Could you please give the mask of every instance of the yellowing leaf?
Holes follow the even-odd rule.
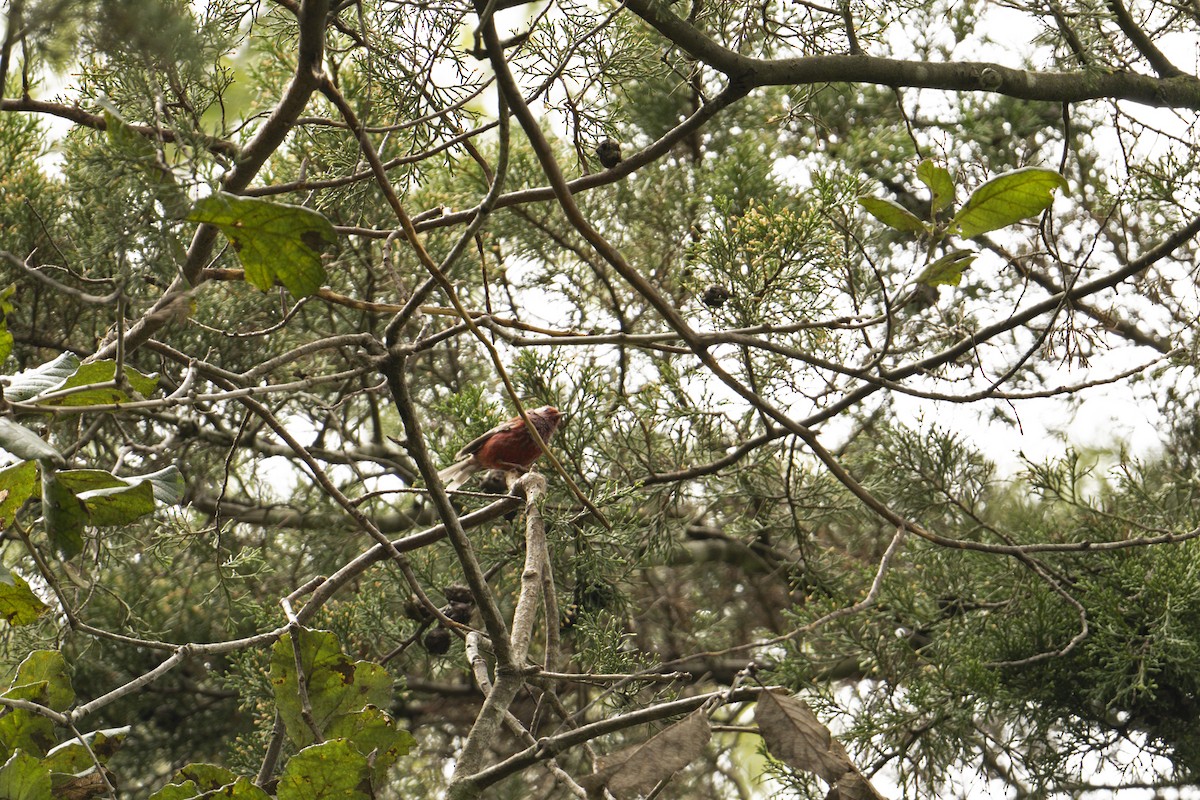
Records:
[[[8,329],[7,322],[8,316],[13,310],[13,304],[9,301],[15,291],[15,283],[0,291],[0,362],[5,361],[11,353],[14,341],[12,334]]]
[[[0,530],[7,529],[14,519],[17,512],[28,498],[32,496],[37,486],[37,467],[33,461],[24,461],[0,471]]]
[[[868,196],[858,198],[859,204],[869,213],[881,222],[896,230],[917,233],[923,233],[927,231],[927,227],[924,222],[902,206],[894,201],[882,198]]]
[[[1013,224],[1041,213],[1053,203],[1055,189],[1068,189],[1067,181],[1054,170],[1033,167],[1019,169],[996,176],[976,189],[952,220],[950,230],[961,237],[969,238]]]
[[[48,768],[41,764],[38,758],[24,751],[16,751],[0,768],[0,796],[9,800],[48,800],[52,797],[51,790],[51,776]]]
[[[963,250],[955,250],[945,254],[927,266],[916,279],[917,283],[932,287],[940,285],[959,285],[963,272],[971,265],[977,256],[974,252]]]
[[[371,767],[372,781],[377,786],[384,785],[389,770],[401,756],[406,755],[416,744],[415,738],[406,730],[400,728],[386,712],[373,706],[367,706],[363,710],[351,712],[337,718],[330,724],[325,732],[328,737],[346,739],[364,754],[373,754]]]
[[[48,608],[32,591],[24,579],[9,570],[0,570],[0,615],[9,625],[16,626],[27,625],[37,620]]]
[[[362,790],[369,768],[368,759],[345,739],[332,739],[319,744],[313,745],[298,752],[289,760],[281,775],[277,790],[278,800],[368,800],[369,795]]]
[[[112,360],[101,360],[80,365],[65,381],[51,387],[31,398],[32,402],[58,406],[73,406],[127,402],[131,398],[126,392],[115,387],[100,387],[95,385],[114,381],[116,374],[116,363]],[[129,387],[144,397],[155,391],[158,381],[157,375],[146,375],[126,365],[123,371]],[[69,389],[79,389],[65,396],[42,399],[41,395],[51,395]]]
[[[27,655],[18,667],[10,689],[4,693],[4,697],[15,697],[34,701],[58,711],[65,711],[75,702],[75,693],[71,683],[69,667],[63,654],[56,650],[34,650]],[[39,686],[36,694],[30,694],[22,689],[32,686]]]
[[[332,632],[301,628],[299,638],[301,659],[311,711],[311,718],[320,733],[324,733],[328,725],[344,714],[359,711],[370,705],[381,707],[386,705],[392,698],[392,679],[380,665],[364,661],[353,661],[343,653],[338,637]],[[316,739],[304,716],[299,691],[291,634],[286,634],[272,648],[270,678],[279,712],[284,721],[288,735],[298,745],[308,745]]]
[[[332,224],[319,212],[303,207],[221,193],[203,199],[195,204],[187,220],[215,225],[228,238],[244,268],[246,280],[264,292],[278,281],[297,297],[304,297],[316,292],[324,281],[325,275],[319,249],[334,242],[335,236]]]
[[[932,192],[931,207],[935,214],[944,209],[952,203],[954,198],[954,184],[952,176],[946,169],[935,164],[930,159],[925,159],[917,167],[916,174],[918,178]]]

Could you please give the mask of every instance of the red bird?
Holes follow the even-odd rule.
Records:
[[[525,471],[542,455],[542,451],[527,429],[522,418],[518,416],[491,429],[464,446],[455,456],[457,462],[437,473],[448,491],[456,490],[468,481],[476,472],[494,469]],[[543,440],[548,443],[564,418],[557,408],[549,405],[528,412],[529,419]]]

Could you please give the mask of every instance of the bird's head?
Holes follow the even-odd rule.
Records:
[[[550,435],[565,421],[566,417],[555,406],[546,405],[529,412],[530,419],[538,429],[539,434],[546,438]]]

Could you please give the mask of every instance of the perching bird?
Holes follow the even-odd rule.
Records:
[[[542,451],[527,429],[523,420],[518,416],[491,429],[464,446],[455,456],[457,462],[437,473],[447,490],[452,491],[461,487],[477,472],[495,469],[525,471],[541,456]],[[544,442],[549,442],[564,418],[554,406],[544,406],[528,412],[529,418]]]
[[[610,138],[606,138],[599,143],[595,149],[595,153],[602,166],[608,169],[616,167],[622,160],[621,146],[618,142]]]

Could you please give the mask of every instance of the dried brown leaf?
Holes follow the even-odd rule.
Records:
[[[855,769],[845,773],[827,795],[827,800],[885,800],[874,788],[866,778]]]
[[[768,692],[760,696],[756,709],[755,716],[769,752],[795,769],[815,774],[827,783],[834,784],[843,773],[852,768],[848,758],[831,750],[832,736],[826,727],[822,725],[804,701],[785,695]]]
[[[755,716],[768,750],[772,755],[799,771],[813,773],[831,786],[826,800],[883,800],[880,796],[855,767],[844,748],[818,719],[804,701],[785,694],[766,692],[760,696],[756,708]]]
[[[662,731],[643,743],[617,752],[599,760],[596,773],[580,782],[586,787],[593,790],[605,785],[615,797],[624,798],[648,793],[660,782],[686,766],[701,754],[711,737],[711,729],[705,709],[699,709],[687,717]]]

